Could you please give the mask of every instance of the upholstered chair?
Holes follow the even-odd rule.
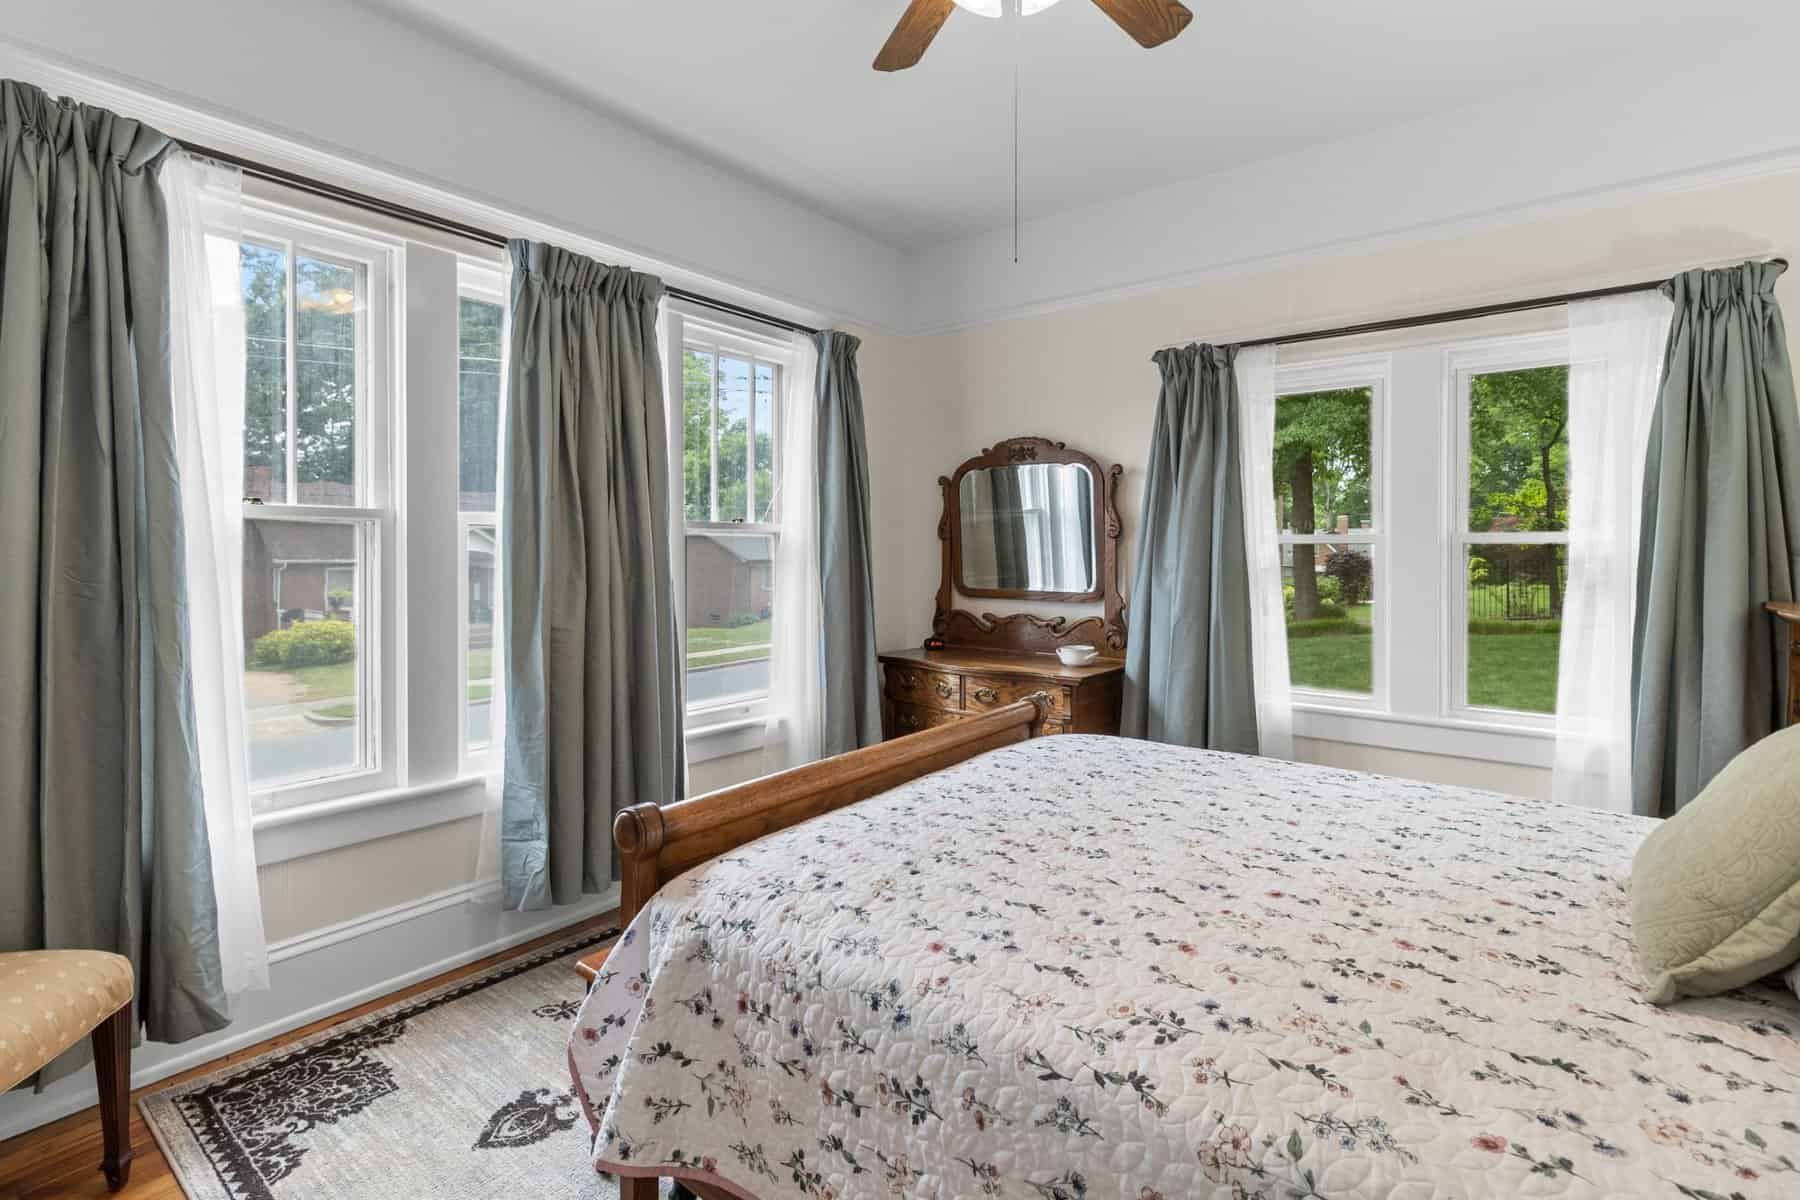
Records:
[[[131,1156],[129,1134],[130,1055],[133,1036],[132,1004],[135,978],[128,958],[96,951],[0,952],[0,1093],[28,1078],[86,1035],[92,1036],[103,1130],[103,1168],[110,1190],[119,1191],[127,1181]]]

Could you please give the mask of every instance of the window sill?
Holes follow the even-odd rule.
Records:
[[[1554,730],[1539,726],[1377,712],[1298,700],[1294,705],[1294,735],[1305,738],[1548,769],[1553,765],[1555,738]]]
[[[765,746],[767,718],[762,713],[720,720],[685,730],[684,735],[688,762],[692,764],[760,750]],[[700,715],[690,713],[690,719]]]
[[[389,789],[258,814],[252,820],[257,864],[262,867],[384,837],[400,834],[482,814],[496,806],[498,797],[490,799],[485,776],[467,776],[431,784]]]

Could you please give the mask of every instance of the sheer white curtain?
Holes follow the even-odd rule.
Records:
[[[1275,415],[1275,347],[1259,346],[1239,350],[1234,361],[1234,374],[1239,396],[1242,504],[1251,593],[1252,668],[1256,695],[1259,750],[1264,757],[1293,758],[1292,704],[1273,473],[1273,442]]]
[[[239,279],[239,245],[242,223],[240,173],[178,153],[165,163],[160,176],[170,224],[171,367],[184,525],[189,637],[195,730],[218,911],[220,956],[227,995],[268,987],[268,960],[255,862],[245,748],[241,578],[245,322]]]
[[[1570,354],[1568,465],[1570,500],[1568,566],[1560,647],[1552,794],[1557,801],[1625,812],[1631,812],[1630,700],[1639,511],[1645,456],[1670,323],[1671,304],[1657,291],[1571,303],[1568,307]]]
[[[815,761],[823,756],[823,599],[820,562],[817,462],[818,352],[811,339],[795,336],[796,362],[786,373],[780,405],[775,518],[779,526],[774,558],[771,669],[765,754],[770,769],[782,769]]]

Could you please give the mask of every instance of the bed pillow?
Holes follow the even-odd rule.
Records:
[[[1734,758],[1698,796],[1652,832],[1636,854],[1630,878],[1631,925],[1638,963],[1648,984],[1647,1000],[1666,1005],[1681,997],[1719,994],[1770,975],[1800,960],[1800,726],[1773,734]]]

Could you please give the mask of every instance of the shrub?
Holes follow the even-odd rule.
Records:
[[[1346,605],[1355,605],[1365,602],[1369,596],[1372,574],[1372,562],[1368,555],[1352,550],[1343,550],[1331,557],[1324,569],[1324,575],[1336,581],[1339,602]]]
[[[1318,595],[1321,601],[1337,604],[1341,601],[1341,584],[1339,579],[1328,574],[1318,579],[1316,585]]]
[[[1369,636],[1370,628],[1358,622],[1342,616],[1292,622],[1287,625],[1288,636],[1292,639],[1302,639],[1332,636]]]
[[[353,660],[356,652],[354,625],[346,620],[298,622],[284,630],[276,630],[262,636],[253,643],[250,657],[252,666],[268,669],[284,669],[340,663]]]
[[[1468,624],[1468,634],[1473,635],[1512,635],[1561,634],[1561,620],[1517,621],[1471,619]]]

